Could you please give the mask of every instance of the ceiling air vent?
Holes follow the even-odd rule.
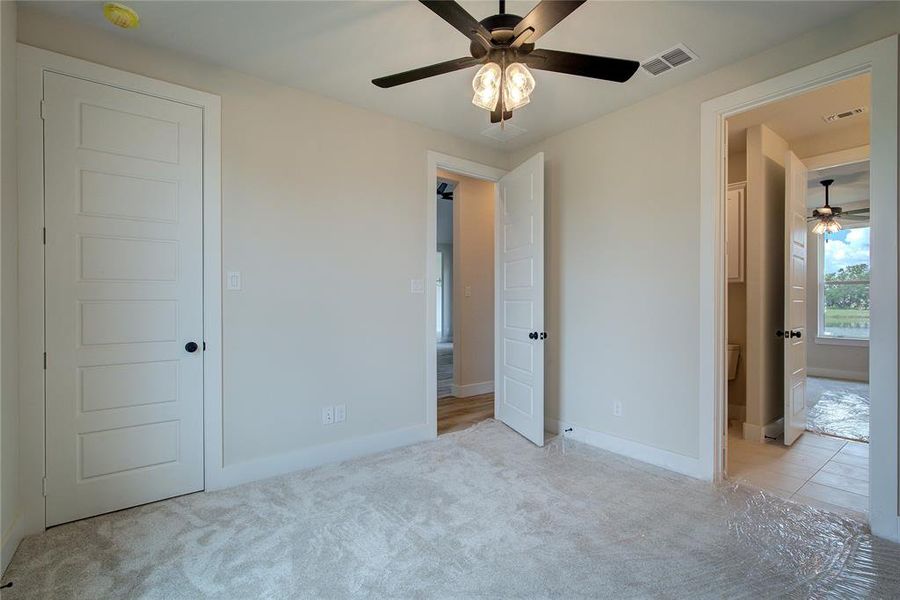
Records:
[[[495,124],[481,132],[484,135],[492,139],[503,142],[507,141],[526,133],[525,129],[508,122],[505,122],[502,128],[499,123]]]
[[[642,66],[644,70],[654,76],[657,76],[663,73],[690,62],[697,60],[697,56],[683,44],[679,45],[652,57],[642,62]]]
[[[861,107],[857,107],[841,112],[822,116],[824,122],[830,123],[856,116],[865,113],[868,107],[862,106]]]

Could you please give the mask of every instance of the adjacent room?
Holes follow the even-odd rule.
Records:
[[[496,183],[438,169],[436,230],[437,308],[437,429],[438,435],[464,429],[494,416],[494,239],[496,191]]]
[[[817,1],[387,0],[307,1],[0,0],[0,595],[4,600],[58,598],[900,598],[900,204],[898,99],[900,2]]]
[[[728,119],[729,140],[726,261],[728,270],[728,417],[730,422],[728,475],[805,503],[864,516],[869,510],[869,423],[870,243],[869,186],[871,77],[862,74],[740,114]]]

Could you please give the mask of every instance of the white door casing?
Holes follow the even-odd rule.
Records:
[[[46,275],[46,522],[47,526],[204,489],[203,440],[203,111],[197,107],[47,71],[44,76]],[[200,348],[189,354],[184,345],[195,341]]]
[[[785,162],[785,239],[784,324],[783,337],[785,346],[784,357],[784,444],[791,445],[802,435],[806,427],[806,406],[805,399],[806,377],[806,358],[808,331],[806,324],[807,294],[806,285],[807,249],[806,195],[808,171],[802,162],[793,152],[787,151]]]
[[[499,179],[499,210],[497,226],[497,316],[495,393],[499,419],[540,447],[544,442],[544,298],[544,155],[540,153]]]

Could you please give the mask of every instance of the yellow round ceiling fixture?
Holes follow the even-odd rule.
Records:
[[[106,19],[115,26],[125,29],[132,29],[137,28],[140,24],[140,19],[137,13],[131,8],[122,4],[111,2],[104,4],[103,13]]]

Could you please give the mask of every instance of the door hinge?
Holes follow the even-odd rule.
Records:
[[[40,115],[42,120],[46,120],[46,104],[43,98],[40,102]]]
[[[47,354],[45,351],[43,354],[43,369],[46,370],[47,368]]]
[[[46,227],[42,228],[42,242],[45,246],[46,244]]]
[[[42,481],[42,493],[44,497],[47,497],[47,478],[43,476]]]

